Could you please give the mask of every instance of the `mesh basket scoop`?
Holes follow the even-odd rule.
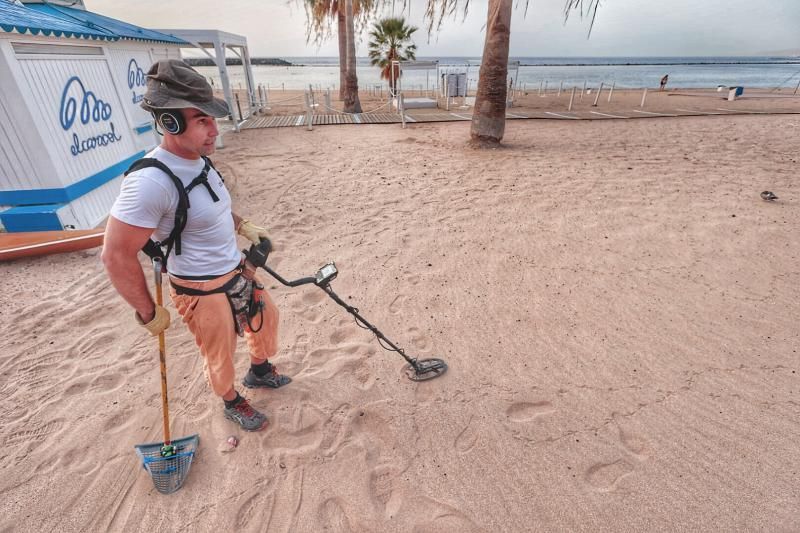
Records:
[[[166,457],[162,456],[163,442],[136,445],[135,450],[143,462],[143,466],[150,474],[157,490],[163,494],[170,494],[180,489],[188,475],[194,456],[199,445],[199,435],[196,434],[176,440],[171,443],[174,448],[174,454]]]

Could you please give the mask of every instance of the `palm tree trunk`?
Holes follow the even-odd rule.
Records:
[[[510,29],[512,10],[512,0],[489,0],[485,42],[479,75],[475,106],[470,133],[471,137],[470,144],[476,147],[497,147],[504,136],[507,92],[507,75],[510,39]]]
[[[353,5],[353,0],[346,0],[347,51],[347,69],[346,88],[344,98],[344,111],[350,113],[361,113],[362,109],[360,103],[358,93],[358,82],[356,70],[356,56],[354,26]]]
[[[340,80],[339,99],[343,101],[345,98],[346,74],[347,70],[347,34],[346,15],[340,4],[340,7],[337,13],[338,36],[339,54]]]

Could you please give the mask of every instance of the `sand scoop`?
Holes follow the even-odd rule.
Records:
[[[161,494],[169,494],[180,489],[188,475],[194,455],[199,445],[199,436],[196,434],[173,441],[170,437],[167,386],[165,336],[163,330],[159,335],[159,346],[161,381],[164,433],[164,442],[134,445],[137,453],[143,462],[143,467],[150,473],[156,488]],[[153,262],[155,280],[157,305],[163,305],[161,274],[163,269],[161,259],[154,257]]]

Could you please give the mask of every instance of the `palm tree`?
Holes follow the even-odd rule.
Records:
[[[485,43],[479,73],[478,85],[470,133],[470,144],[476,147],[496,147],[504,136],[507,101],[507,78],[510,38],[510,29],[512,9],[512,0],[489,0]]]
[[[345,0],[347,46],[346,75],[346,81],[343,101],[344,103],[344,111],[350,113],[361,113],[362,111],[358,94],[358,88],[355,41],[353,0]]]
[[[485,42],[479,75],[478,86],[470,134],[470,144],[476,147],[497,147],[504,136],[507,93],[507,68],[509,53],[512,0],[489,0]],[[428,30],[430,34],[434,26],[441,28],[444,18],[458,12],[461,0],[427,0],[426,16],[429,22]],[[573,10],[580,12],[581,17],[591,15],[590,33],[595,20],[600,0],[566,0],[564,11],[565,21]],[[463,10],[465,17],[469,4],[469,0],[464,0]],[[528,1],[524,4],[527,12]]]
[[[340,66],[340,86],[339,94],[340,100],[345,100],[345,93],[347,82],[347,52],[349,44],[347,34],[347,25],[345,0],[302,0],[305,7],[307,19],[307,40],[319,44],[331,36],[330,21],[335,20],[337,24],[337,31]],[[366,23],[367,18],[378,8],[379,0],[353,0],[353,12],[358,21],[359,28]]]
[[[399,67],[393,65],[393,61],[416,60],[416,45],[410,42],[413,34],[419,28],[412,26],[407,26],[404,17],[387,17],[373,24],[373,28],[370,33],[369,52],[369,57],[373,66],[378,66],[381,70],[381,78],[388,80],[393,95],[396,91],[397,80],[400,75]]]

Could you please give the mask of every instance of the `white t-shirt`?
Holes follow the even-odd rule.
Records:
[[[208,182],[220,200],[214,202],[207,188],[201,184],[194,187],[188,194],[190,204],[186,226],[181,234],[181,255],[175,255],[174,245],[167,260],[169,272],[182,276],[209,276],[226,274],[236,268],[241,260],[241,253],[237,246],[235,230],[231,212],[231,198],[219,174],[212,168],[208,175]],[[156,167],[150,167],[131,173],[123,180],[121,191],[110,212],[112,216],[123,222],[135,226],[155,229],[151,238],[157,242],[167,239],[174,226],[175,212],[179,198],[177,190],[170,177]],[[200,174],[204,167],[203,159],[190,160],[179,157],[158,146],[145,157],[161,160],[187,186]]]

